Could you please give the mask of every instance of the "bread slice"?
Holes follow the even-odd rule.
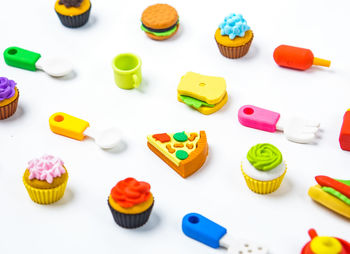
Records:
[[[190,151],[187,158],[183,160],[175,160],[173,154],[169,153],[164,147],[165,145],[172,144],[172,149],[174,149],[174,141],[171,133],[167,135],[171,136],[171,141],[167,142],[162,142],[158,141],[154,142],[151,139],[152,135],[147,137],[148,141],[147,144],[151,151],[152,151],[166,163],[172,168],[181,176],[185,178],[191,175],[201,168],[205,162],[208,154],[208,145],[205,131],[200,131],[198,139],[194,140],[195,145]],[[187,146],[187,143],[184,145]]]
[[[181,79],[177,89],[179,95],[189,96],[194,98],[205,102],[209,104],[217,104],[223,100],[226,94],[227,96],[226,89],[226,83],[225,79],[221,77],[207,76],[199,74],[192,72],[187,72]]]
[[[339,199],[328,193],[322,190],[320,185],[316,185],[309,188],[308,194],[313,200],[319,203],[333,211],[349,219],[350,219],[350,206],[345,203]]]

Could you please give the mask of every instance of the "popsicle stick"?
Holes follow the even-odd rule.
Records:
[[[330,67],[331,61],[328,60],[315,57],[314,57],[313,61],[313,65],[316,65],[326,67]]]

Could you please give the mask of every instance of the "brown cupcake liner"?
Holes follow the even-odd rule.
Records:
[[[107,201],[108,205],[110,209],[115,222],[120,226],[124,228],[137,228],[143,226],[148,220],[150,216],[154,204],[154,200],[151,206],[146,210],[143,212],[136,214],[127,214],[116,211],[109,203],[108,199]]]
[[[79,15],[73,16],[69,16],[63,15],[59,13],[56,11],[57,14],[62,24],[67,27],[72,28],[77,28],[82,26],[86,24],[89,18],[91,9],[91,5],[90,4],[90,8],[85,12]]]
[[[7,105],[4,106],[0,106],[0,120],[2,120],[10,117],[11,116],[16,112],[18,103],[19,96],[19,92],[18,90],[18,94],[16,99]]]
[[[251,39],[245,44],[241,46],[235,47],[228,47],[221,44],[220,44],[216,41],[219,48],[221,54],[226,57],[229,58],[233,59],[238,58],[245,56],[248,52],[252,42],[254,35],[253,35]]]

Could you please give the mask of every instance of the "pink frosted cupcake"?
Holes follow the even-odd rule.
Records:
[[[68,174],[66,169],[62,160],[58,158],[51,155],[45,155],[41,157],[30,161],[29,160],[28,166],[23,176],[23,182],[26,188],[31,199],[35,202],[41,204],[48,204],[53,203],[61,199],[64,194],[66,187],[68,179]]]

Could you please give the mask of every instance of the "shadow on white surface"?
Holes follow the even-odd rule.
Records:
[[[161,219],[159,215],[155,212],[152,212],[149,219],[147,223],[139,228],[135,229],[136,232],[138,232],[142,233],[147,232],[153,230],[160,225],[161,221]]]
[[[87,23],[81,27],[77,28],[72,28],[74,29],[85,30],[89,29],[93,26],[95,26],[98,21],[97,17],[95,15],[91,15],[91,13],[89,19]]]
[[[142,77],[142,81],[139,87],[135,89],[141,93],[144,93],[142,94],[146,93],[147,89],[148,89],[149,85],[148,79],[144,77]]]
[[[293,183],[291,181],[288,177],[288,171],[286,175],[286,176],[281,184],[281,186],[274,192],[270,194],[268,194],[272,197],[278,197],[283,196],[292,191],[293,187]]]
[[[240,59],[247,60],[250,60],[257,57],[259,54],[259,49],[254,43],[253,41],[252,44],[247,54]],[[237,58],[239,59],[241,58]]]
[[[322,208],[325,213],[329,213],[329,216],[335,216],[344,221],[344,223],[349,223],[350,221],[350,219],[348,219],[341,215],[326,207],[315,201],[310,198],[310,200],[316,205],[314,206],[318,206],[318,208],[322,210]]]
[[[65,191],[64,195],[60,200],[56,202],[51,205],[53,207],[63,206],[71,202],[74,198],[74,193],[68,186]]]
[[[100,148],[104,151],[112,154],[118,154],[124,152],[127,148],[127,143],[123,140],[118,144],[119,145],[115,147],[110,149],[104,149]]]
[[[76,78],[77,76],[77,74],[74,70],[72,71],[68,74],[64,76],[60,77],[55,77],[57,78],[53,77],[53,78],[61,81],[70,81]]]

